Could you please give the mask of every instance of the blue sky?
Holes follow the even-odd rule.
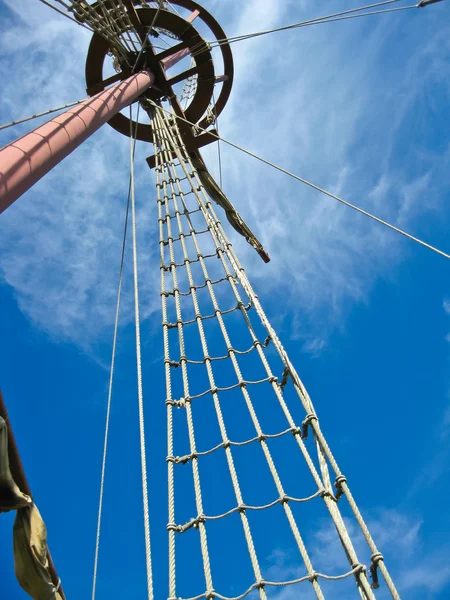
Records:
[[[229,234],[271,319],[310,393],[327,438],[405,598],[439,600],[450,596],[448,485],[450,418],[448,364],[449,360],[450,296],[447,261],[232,149],[222,146],[225,191],[272,255],[268,266],[231,230]],[[2,341],[0,381],[35,498],[48,526],[51,550],[69,598],[86,597],[90,594],[105,407],[124,201],[127,187],[127,140],[106,126],[17,202],[0,218],[0,329]],[[426,9],[312,27],[234,44],[236,82],[229,105],[219,121],[222,135],[371,211],[448,252],[450,147],[447,121],[450,90],[449,4],[444,2]],[[128,254],[113,406],[97,599],[145,595],[145,584],[130,259]],[[0,4],[2,97],[0,123],[84,97],[84,60],[89,34],[40,4],[9,0]],[[146,402],[152,537],[156,598],[167,597],[166,520],[165,406],[154,185],[143,159],[151,151],[139,145],[137,165],[138,224],[145,398]],[[356,1],[336,0],[317,8],[313,2],[227,1],[204,2],[230,36],[268,28],[358,6]],[[266,519],[255,517],[256,540],[267,579],[295,578],[300,564],[276,511]],[[216,588],[234,596],[252,583],[243,549],[226,527],[219,527],[211,547]],[[325,573],[343,570],[325,513],[302,507],[295,512],[313,559]],[[180,541],[179,592],[193,595],[203,590],[196,545],[188,534]],[[204,462],[205,505],[218,513],[231,497],[221,465]],[[1,516],[1,580],[10,599],[26,598],[13,579],[10,516]],[[265,503],[263,468],[244,452],[238,462],[249,502]],[[278,457],[286,486],[304,496],[294,457],[280,446]],[[0,145],[31,129],[28,124],[1,132]],[[236,438],[252,437],[245,424],[231,421]],[[186,484],[186,506],[180,505],[180,520],[189,519],[191,498]],[[293,588],[271,596],[277,600],[290,600],[298,594]],[[340,597],[344,588],[324,587],[327,597]],[[363,543],[348,521],[358,549]],[[267,424],[274,417],[262,408]],[[26,22],[18,16],[26,8]]]

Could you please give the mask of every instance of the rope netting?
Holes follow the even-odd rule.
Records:
[[[225,232],[184,145],[175,119],[158,106],[150,110],[153,122],[158,213],[167,416],[168,456],[169,599],[199,600],[203,598],[239,599],[249,597],[270,598],[270,588],[299,584],[310,585],[315,598],[325,598],[324,581],[351,580],[354,593],[365,599],[375,599],[374,589],[378,588],[378,569],[382,574],[392,598],[400,598],[385,565],[324,436],[309,396],[275,332],[271,326]],[[252,581],[236,595],[230,596],[215,587],[215,575],[219,569],[210,556],[210,546],[215,547],[222,520],[234,540],[243,535],[242,544],[248,554]],[[299,525],[306,522],[302,507],[317,502],[336,535],[348,569],[338,573],[325,572],[322,563],[317,568]],[[281,528],[287,525],[296,554],[296,577],[282,581],[271,580],[265,574],[267,567],[258,546],[266,514],[277,509]],[[177,582],[177,564],[196,553],[201,557],[205,588],[191,591],[186,581]],[[229,473],[227,478],[221,470],[223,489],[211,490],[208,480],[220,462]],[[349,522],[353,533],[358,527],[365,541],[364,557],[359,557],[349,534]],[[182,494],[176,494],[180,480],[184,481]],[[285,478],[287,465],[290,471],[289,480]],[[252,468],[259,475],[252,480]],[[343,507],[352,517],[343,516]],[[188,487],[192,492],[192,503],[189,499]]]

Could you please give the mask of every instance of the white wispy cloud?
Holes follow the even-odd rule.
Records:
[[[387,55],[405,22],[418,34],[417,22],[409,15],[322,25],[264,37],[234,44],[236,79],[231,101],[220,119],[221,134],[359,205],[418,233],[424,213],[432,216],[440,205],[440,191],[448,182],[449,150],[428,154],[425,144],[405,153],[410,163],[401,163],[406,127],[419,119],[424,128],[433,115],[427,111],[433,84],[448,82],[450,49],[445,29],[429,10],[420,12],[428,30],[426,44],[407,38],[401,50],[401,65]],[[2,216],[0,272],[4,281],[12,287],[22,311],[46,332],[88,346],[111,329],[120,248],[121,226],[127,183],[127,140],[106,126]],[[320,353],[330,331],[343,323],[354,302],[367,302],[374,282],[408,258],[408,242],[313,191],[222,144],[225,191],[269,251],[273,260],[267,267],[233,230],[230,234],[264,301],[283,297],[283,312],[277,315],[277,325],[282,329],[284,314],[292,314],[295,327],[288,334],[305,342],[305,350]],[[4,82],[2,121],[84,96],[84,60],[90,34],[37,3],[30,8],[25,0],[6,1],[14,16],[3,23],[0,47],[4,57],[0,70]],[[317,15],[315,3],[248,1],[243,9],[237,2],[204,2],[230,35],[268,28]],[[141,233],[144,315],[158,308],[154,196],[152,178],[143,164],[139,171],[139,229]],[[131,299],[125,294],[124,320],[130,317]],[[348,7],[337,1],[326,5],[330,12]],[[8,130],[4,143],[18,133]],[[26,8],[27,22],[20,20]],[[140,149],[140,161],[146,149]]]
[[[443,302],[443,306],[444,310],[447,314],[450,314],[450,301],[449,299],[445,299]]]
[[[450,568],[445,559],[445,552],[430,552],[425,548],[421,533],[422,522],[420,518],[413,518],[393,509],[383,509],[366,522],[378,546],[384,554],[386,564],[393,578],[399,593],[413,599],[434,598],[433,594],[441,592],[450,581]],[[348,563],[333,525],[323,522],[318,524],[317,530],[309,534],[309,554],[315,569],[320,572],[335,575],[349,571]],[[300,561],[296,559],[294,550],[276,549],[268,559],[267,578],[277,581],[291,580],[304,575],[304,568],[297,567]],[[357,597],[354,580],[350,578],[344,581],[336,582],[320,581],[326,591],[326,598]],[[302,583],[269,592],[270,600],[292,600],[299,597],[299,586],[302,586],[302,598],[316,598],[309,583]],[[345,519],[346,525],[359,559],[367,563],[370,555],[362,533],[352,521]],[[391,597],[380,573],[379,577],[380,587],[376,592],[377,599],[384,600]]]
[[[442,42],[449,50],[442,31],[431,35],[425,48],[415,45],[400,73],[389,69],[383,48],[391,44],[402,22],[387,18],[355,30],[354,26],[326,25],[243,42],[234,46],[237,65],[246,65],[245,76],[237,79],[232,103],[221,123],[222,134],[327,189],[401,226],[417,231],[418,217],[439,207],[441,193],[448,182],[440,175],[449,161],[446,152],[418,169],[400,168],[385,156],[408,117],[407,109],[417,97],[429,97],[432,92],[431,82],[441,78],[448,68],[442,60],[423,77],[423,61],[441,54]],[[225,148],[225,187],[271,253],[272,264],[263,266],[256,257],[247,252],[245,260],[260,289],[289,298],[289,311],[298,313],[297,328],[289,334],[305,339],[306,349],[310,338],[326,337],[354,302],[365,301],[374,282],[399,264],[408,254],[408,243],[364,218],[271,170],[234,150]],[[316,15],[318,7],[306,2],[294,7],[284,3],[285,12],[276,9],[266,27]],[[335,2],[329,9],[347,8]],[[391,86],[381,87],[383,82],[392,78]],[[393,101],[400,89],[402,102]],[[237,239],[238,251],[247,251]],[[245,128],[240,127],[245,114]],[[247,28],[258,29],[248,22]],[[243,28],[239,20],[238,33]]]
[[[71,340],[87,350],[107,333],[109,338],[113,319],[128,181],[129,148],[127,139],[108,127],[104,127],[38,183],[2,216],[0,272],[4,282],[11,286],[21,309],[36,325],[56,338]],[[4,25],[7,34],[1,38],[1,49],[9,64],[0,65],[0,69],[18,71],[17,79],[4,78],[2,120],[24,115],[86,96],[84,85],[84,62],[89,36],[88,32],[36,3],[32,10],[25,11],[27,2],[10,2],[9,7],[20,15],[27,14],[26,22],[17,17]],[[138,206],[141,282],[141,296],[144,316],[160,305],[154,294],[158,278],[157,269],[149,269],[156,248],[150,244],[149,236],[154,230],[152,193],[153,185],[143,158],[145,154],[138,147],[137,187],[143,201]],[[123,322],[127,323],[132,313],[132,300],[129,282],[131,273],[127,268],[123,301]],[[10,129],[5,131],[10,140],[18,133]],[[18,129],[23,132],[30,128],[28,124]],[[26,52],[27,61],[21,60]]]

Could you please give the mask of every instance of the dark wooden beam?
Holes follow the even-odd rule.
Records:
[[[217,141],[218,132],[213,128],[212,130],[204,133],[198,136],[194,137],[191,145],[195,145],[197,149],[205,146],[216,141]],[[154,155],[147,157],[146,162],[151,169],[154,169],[156,160]],[[172,158],[176,158],[175,152],[172,152]]]
[[[112,84],[125,79],[132,74],[129,72],[122,71],[115,74],[101,82],[98,83],[86,89],[88,95],[92,96],[104,90],[108,86]]]

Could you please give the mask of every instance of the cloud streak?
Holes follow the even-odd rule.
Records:
[[[447,147],[429,157],[426,143],[406,152],[410,165],[401,164],[398,157],[406,147],[406,130],[412,119],[427,127],[427,104],[433,85],[448,83],[450,47],[446,34],[431,11],[423,11],[423,22],[412,16],[362,19],[287,32],[235,44],[236,80],[231,101],[220,120],[221,134],[391,221],[420,234],[423,214],[435,219],[443,187],[448,185],[450,151]],[[5,213],[2,220],[0,271],[3,281],[12,287],[22,311],[48,334],[88,347],[109,334],[112,321],[127,178],[127,140],[106,126]],[[232,230],[230,235],[257,288],[267,299],[284,296],[283,311],[274,316],[280,329],[289,321],[289,336],[303,341],[307,352],[319,354],[333,328],[341,327],[353,303],[368,302],[373,284],[408,258],[409,243],[375,224],[222,144],[225,191],[269,251],[273,260],[267,267]],[[20,18],[28,2],[7,0],[12,13],[4,23],[0,49],[12,65],[0,64],[3,81],[7,72],[17,74],[3,87],[3,121],[83,96],[84,61],[89,33],[38,5],[26,9],[27,23]],[[310,1],[275,3],[266,1],[246,3],[245,8],[213,1],[205,3],[231,36],[316,16],[317,7]],[[138,147],[139,221],[144,316],[158,309],[154,194],[151,179],[143,162],[146,149]],[[412,34],[395,61],[389,53],[405,22],[416,36],[422,23],[430,29],[426,45],[417,44]],[[127,290],[124,299],[124,321],[131,319],[131,298]],[[4,142],[29,129],[26,125],[3,137]],[[342,9],[342,3],[332,1],[329,10]]]
[[[421,519],[409,517],[394,509],[380,509],[366,522],[379,547],[383,552],[388,567],[400,594],[404,594],[413,599],[432,598],[446,587],[450,580],[450,570],[445,559],[445,548],[438,552],[426,550],[421,532],[422,524]],[[348,571],[348,564],[335,530],[329,523],[322,523],[309,536],[310,557],[315,569],[320,572],[334,575]],[[268,559],[267,578],[277,581],[289,580],[304,575],[304,568],[300,569],[294,559],[294,552],[277,548]],[[342,598],[344,593],[353,598],[355,585],[353,578],[337,582],[320,581],[326,596],[332,600]],[[285,587],[281,591],[273,590],[267,596],[272,600],[293,600],[298,597],[301,585],[302,597],[314,599],[315,595],[308,583]],[[370,558],[362,533],[353,522],[346,519],[346,525],[358,556],[364,562]],[[380,587],[376,592],[377,599],[386,600],[391,597],[380,573],[379,577]]]

